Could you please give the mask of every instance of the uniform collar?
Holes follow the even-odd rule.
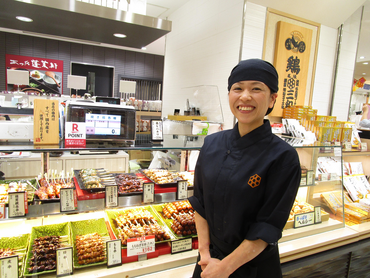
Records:
[[[232,135],[231,137],[232,145],[236,147],[242,147],[244,148],[254,144],[261,140],[269,138],[272,133],[270,124],[269,120],[265,119],[264,120],[264,124],[250,132],[242,137],[240,137],[240,136],[238,128],[238,123],[236,123],[233,129]]]

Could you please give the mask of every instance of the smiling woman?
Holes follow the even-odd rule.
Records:
[[[278,86],[278,75],[274,67],[268,62],[258,59],[251,59],[240,62],[231,72],[228,82],[230,110],[239,121],[232,130],[226,130],[206,136],[197,162],[194,175],[194,195],[188,199],[195,210],[195,219],[198,233],[199,251],[198,261],[192,278],[230,277],[269,278],[282,277],[277,243],[280,238],[300,184],[301,170],[297,152],[289,145],[271,132],[270,122],[263,119],[273,108],[277,96]]]

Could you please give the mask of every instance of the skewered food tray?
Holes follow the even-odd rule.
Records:
[[[36,179],[22,179],[20,180],[8,180],[0,181],[0,203],[4,204],[8,204],[8,193],[11,192],[17,192],[26,191],[28,200],[29,203],[33,201],[36,188]]]
[[[179,177],[177,172],[173,172],[165,169],[140,169],[139,171],[151,181],[160,186],[171,187],[176,186],[178,180],[182,180]]]
[[[21,276],[23,272],[23,268],[25,264],[25,260],[27,251],[28,242],[30,235],[31,234],[25,234],[21,235],[12,237],[6,237],[0,238],[0,258],[1,258],[14,255],[18,255],[19,259],[19,275]]]
[[[182,201],[177,201],[164,204],[156,205],[152,205],[153,208],[160,217],[162,217],[163,222],[170,228],[177,238],[192,237],[196,237],[197,233],[195,224],[194,211],[189,201],[187,199]]]
[[[106,210],[107,217],[111,228],[116,238],[121,240],[123,249],[127,247],[127,239],[132,238],[136,238],[151,235],[155,235],[155,243],[167,242],[176,237],[173,234],[154,212],[150,205],[145,207],[139,207],[131,209],[119,210]]]
[[[132,173],[127,173],[125,174],[113,174],[115,181],[118,186],[118,191],[119,195],[133,195],[142,194],[143,190],[143,180],[136,176],[136,174]]]
[[[56,272],[56,250],[61,247],[71,246],[69,223],[60,223],[51,225],[37,226],[32,228],[28,248],[25,267],[24,268],[24,276],[28,277],[30,276],[39,275],[47,273],[52,273]]]
[[[105,185],[116,185],[115,180],[112,174],[108,173],[105,169],[101,168],[96,169],[90,168],[85,168],[87,169],[75,170],[73,171],[79,186],[81,190],[87,190],[90,192],[95,192],[104,191],[105,189]]]
[[[109,234],[106,225],[105,221],[103,218],[86,220],[79,221],[75,221],[71,222],[71,233],[72,241],[74,249],[73,260],[75,268],[81,268],[104,264],[108,263],[107,262],[106,255],[106,241],[110,240]]]

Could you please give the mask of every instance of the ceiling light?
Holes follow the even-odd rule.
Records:
[[[16,16],[16,20],[17,19],[24,22],[33,22],[33,19],[27,17],[21,16]]]
[[[365,58],[365,56],[361,56],[358,58],[363,59]]]
[[[118,38],[125,38],[126,36],[126,35],[119,33],[115,33],[114,36]]]
[[[366,75],[366,73],[362,73],[362,75]]]
[[[146,50],[146,47],[143,47],[140,49],[145,50]]]
[[[366,65],[369,63],[367,62],[362,63],[365,65]]]

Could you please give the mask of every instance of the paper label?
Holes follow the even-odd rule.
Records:
[[[367,143],[361,143],[361,151],[367,151]]]
[[[5,204],[0,204],[0,219],[5,219]]]
[[[308,170],[307,173],[307,185],[313,185],[314,183],[314,177],[313,172],[312,170]]]
[[[127,239],[127,257],[132,256],[150,253],[155,251],[155,236],[153,235],[149,235],[151,236],[146,236],[138,238]]]
[[[8,195],[8,208],[9,218],[14,217],[25,216],[28,211],[27,197],[27,193],[25,192],[9,192]]]
[[[18,270],[19,272],[18,263],[19,265],[19,260],[17,255],[13,256],[11,256],[5,257],[0,259],[0,278],[6,278],[19,277],[19,275]]]
[[[144,183],[143,186],[143,203],[149,203],[154,202],[154,183]]]
[[[314,221],[316,225],[316,223],[320,223],[322,222],[321,215],[321,207],[318,206],[314,208],[315,213],[315,217]]]
[[[74,189],[72,188],[61,188],[60,191],[60,212],[64,212],[75,211],[77,208],[77,202],[76,193]]]
[[[345,142],[345,149],[346,151],[350,151],[352,148],[352,146],[350,142]]]
[[[187,239],[183,239],[174,241],[171,242],[171,253],[173,254],[188,251],[192,250],[192,238],[185,238]]]
[[[177,182],[177,198],[178,200],[187,199],[188,197],[188,189],[187,182],[186,180],[182,180]]]
[[[313,211],[311,212],[310,212],[299,214],[294,215],[294,228],[305,227],[303,226],[313,225],[315,222],[315,212]]]
[[[122,246],[120,238],[116,240],[111,240],[106,242],[107,256],[107,268],[115,266],[122,265],[122,257],[121,250]]]
[[[118,186],[116,185],[109,185],[105,186],[105,199],[106,207],[117,207],[118,205]]]
[[[340,148],[334,148],[334,156],[337,157],[341,157],[342,155],[342,149]]]
[[[82,122],[66,122],[65,125],[65,147],[86,147],[86,124]]]
[[[57,258],[56,263],[57,261],[56,267],[57,273],[57,277],[65,276],[73,274],[73,248],[71,247],[67,247],[65,248],[61,248],[56,250],[56,256]]]

